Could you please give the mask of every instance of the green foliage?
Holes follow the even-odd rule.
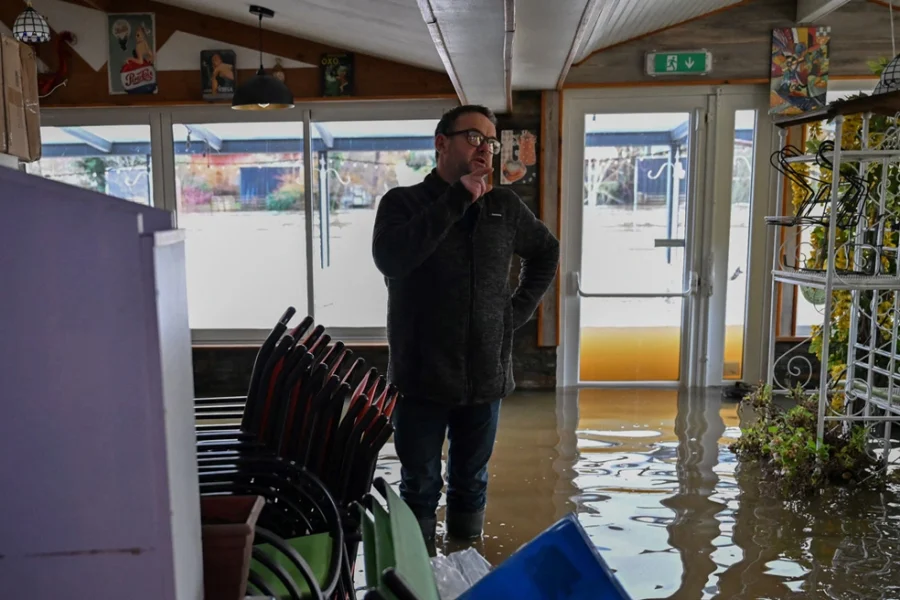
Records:
[[[819,492],[826,485],[878,486],[886,482],[882,461],[868,453],[868,433],[866,427],[855,425],[845,432],[841,422],[826,422],[823,444],[818,445],[816,435],[818,396],[809,394],[799,387],[791,392],[794,407],[786,409],[773,402],[770,386],[761,386],[744,398],[741,405],[753,414],[755,421],[742,429],[742,436],[729,447],[741,461],[754,461],[759,463],[764,473],[777,478],[783,493],[788,496],[807,495]]]
[[[274,191],[268,194],[265,199],[266,206],[266,210],[279,212],[299,210],[303,208],[304,190],[304,185],[291,176],[287,176],[282,178],[280,186]]]
[[[880,77],[889,63],[890,63],[891,59],[885,57],[881,57],[874,60],[867,61],[867,65],[871,72],[875,75]]]
[[[100,193],[106,193],[106,175],[108,168],[106,161],[102,158],[98,157],[88,157],[79,161],[78,165],[81,170],[88,178],[90,189]]]
[[[296,194],[291,190],[287,190],[281,188],[266,196],[266,209],[272,211],[290,211],[295,209],[299,200]]]

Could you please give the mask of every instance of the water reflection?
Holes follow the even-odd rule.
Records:
[[[596,545],[634,599],[900,598],[900,568],[893,558],[900,555],[900,497],[896,489],[880,493],[834,493],[813,499],[784,503],[760,477],[754,465],[738,464],[726,445],[740,433],[736,404],[722,403],[714,393],[680,393],[662,390],[586,390],[562,394],[516,394],[504,402],[499,433],[492,462],[486,534],[478,549],[495,565],[567,513],[575,511]],[[399,480],[399,466],[389,445],[379,466],[379,474],[395,485]],[[447,553],[458,548],[444,543],[439,550]]]

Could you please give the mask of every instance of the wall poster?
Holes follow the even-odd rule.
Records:
[[[537,135],[533,132],[526,130],[515,131],[511,130],[502,130],[501,135],[501,185],[509,185],[514,183],[523,184],[529,184],[535,181],[537,171],[536,167],[537,161]]]
[[[793,27],[773,30],[770,91],[770,114],[778,116],[788,116],[801,114],[825,107],[829,70],[830,27]]]
[[[109,86],[109,94],[150,94],[157,93],[157,74],[155,66],[155,17],[153,13],[119,13],[108,14],[109,54],[108,62]]]
[[[234,50],[203,50],[201,54],[201,71],[203,96],[204,100],[218,100],[231,99],[235,91],[236,56]]]
[[[350,52],[340,54],[326,54],[321,57],[320,71],[322,96],[327,97],[353,96],[354,92],[354,82],[355,78],[354,67],[354,55]]]

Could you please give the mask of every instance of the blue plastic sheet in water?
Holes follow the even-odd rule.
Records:
[[[574,515],[568,515],[524,546],[459,598],[459,600],[495,600],[499,598],[514,598],[521,600],[630,600],[628,596],[596,549],[583,528]]]

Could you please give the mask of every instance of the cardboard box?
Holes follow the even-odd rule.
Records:
[[[8,37],[2,37],[2,57],[4,97],[6,107],[7,153],[20,158],[28,159],[27,123],[25,117],[25,107],[24,94],[22,82],[23,78],[21,57],[18,40]]]
[[[37,59],[33,48],[25,44],[20,44],[20,54],[23,78],[22,82],[24,98],[26,126],[28,141],[28,161],[38,161],[42,155],[42,146],[40,120],[40,103],[38,87],[38,80]]]
[[[3,118],[4,131],[0,132],[4,141],[0,146],[1,151],[26,161],[37,160],[40,156],[40,127],[37,80],[37,68],[33,50],[11,37],[3,36],[0,42],[0,64],[2,72],[2,91],[5,114]]]

